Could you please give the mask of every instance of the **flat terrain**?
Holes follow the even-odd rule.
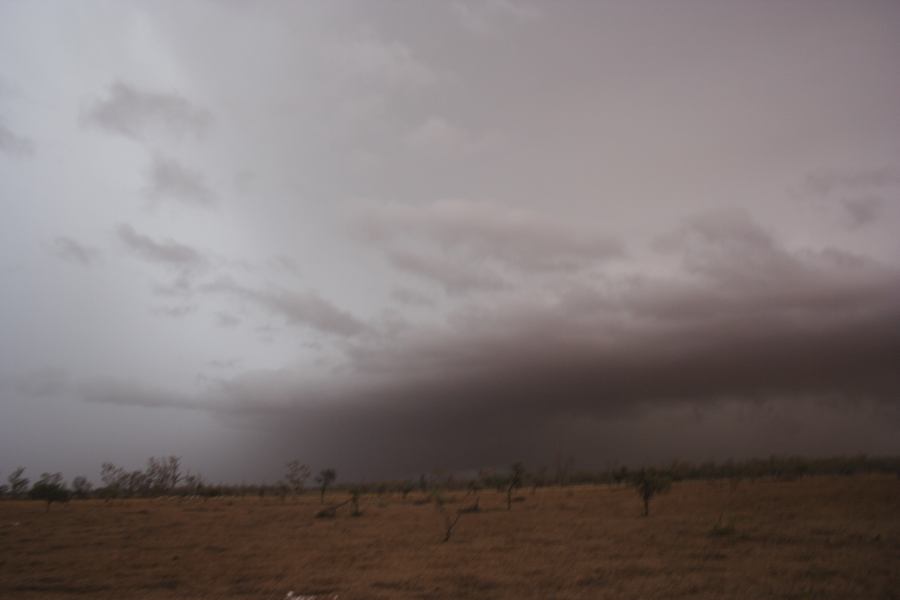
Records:
[[[97,598],[135,599],[196,598],[282,600],[287,592],[342,600],[410,598],[543,599],[592,598],[900,598],[900,479],[884,476],[805,478],[796,482],[744,481],[734,491],[728,482],[683,482],[652,502],[650,518],[640,517],[640,501],[631,488],[595,486],[525,490],[508,513],[502,496],[493,491],[481,493],[482,513],[463,515],[450,542],[442,543],[443,519],[432,504],[417,503],[421,494],[364,497],[361,517],[351,517],[347,506],[332,520],[313,518],[320,501],[314,493],[284,503],[274,498],[187,500],[76,501],[48,512],[37,502],[0,502],[0,598],[50,599]],[[733,530],[712,528],[723,511]],[[459,491],[452,510],[471,502]],[[341,501],[347,496],[336,492],[329,500]]]

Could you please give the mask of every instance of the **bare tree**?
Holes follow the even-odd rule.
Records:
[[[531,491],[532,495],[534,495],[538,487],[542,487],[546,485],[546,481],[547,467],[543,466],[536,471],[531,474],[530,478],[531,486]]]
[[[350,489],[352,510],[351,515],[357,517],[363,515],[359,508],[359,501],[363,491],[359,486]]]
[[[146,469],[143,475],[143,480],[140,482],[145,492],[151,492],[157,494],[172,493],[181,481],[182,477],[181,470],[181,461],[180,457],[174,456],[166,457],[152,457],[148,460]]]
[[[432,493],[432,498],[436,508],[443,518],[444,522],[444,536],[441,542],[445,543],[449,541],[455,528],[464,514],[475,513],[479,512],[479,498],[476,496],[474,504],[468,507],[460,508],[454,514],[446,508],[446,500],[441,494],[439,490],[435,489]]]
[[[574,458],[570,456],[564,458],[562,454],[557,454],[555,466],[555,479],[558,486],[564,486],[568,484],[574,465]]]
[[[336,471],[332,468],[327,468],[320,471],[320,473],[315,477],[315,481],[320,485],[320,503],[324,504],[324,500],[327,489],[336,479]]]
[[[407,480],[402,483],[400,489],[402,497],[405,500],[410,492],[414,490],[415,486],[411,480]]]
[[[667,492],[671,486],[671,479],[663,474],[650,469],[641,469],[633,478],[632,483],[643,502],[643,516],[649,516],[649,504],[651,499],[658,494]]]
[[[513,490],[521,488],[525,472],[523,464],[521,462],[517,462],[512,465],[509,477],[507,481],[507,486],[506,490],[507,498],[507,510],[511,510],[512,498]]]
[[[192,496],[196,496],[202,493],[204,486],[204,482],[203,477],[199,474],[191,473],[189,470],[184,477],[183,493]]]
[[[306,481],[310,478],[311,472],[308,466],[296,459],[287,463],[287,473],[285,479],[296,497],[302,494]]]
[[[107,502],[112,498],[118,497],[121,493],[127,475],[123,468],[117,466],[109,462],[104,462],[101,467],[101,480],[104,486],[103,491],[103,496]]]
[[[49,512],[52,502],[59,502],[64,503],[69,501],[71,494],[66,488],[61,473],[42,473],[41,477],[33,486],[29,493],[29,497],[34,500],[42,500],[47,503],[46,510]]]
[[[75,498],[84,499],[89,497],[93,487],[90,481],[84,476],[76,476],[72,481],[72,490]]]
[[[28,489],[29,479],[23,476],[26,468],[19,466],[8,476],[7,480],[9,485],[9,493],[14,498],[20,498],[24,497]]]

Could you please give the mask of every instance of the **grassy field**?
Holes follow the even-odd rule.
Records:
[[[443,543],[443,517],[418,494],[363,497],[361,517],[351,517],[347,506],[333,519],[315,519],[320,499],[313,492],[297,500],[259,499],[77,501],[49,510],[37,502],[0,501],[0,598],[114,598],[118,599],[205,598],[283,599],[288,591],[323,598],[336,595],[342,600],[427,598],[526,599],[615,598],[900,598],[900,479],[884,476],[806,478],[795,482],[741,482],[735,491],[727,482],[687,482],[675,484],[670,493],[653,500],[650,518],[642,518],[640,501],[631,488],[596,486],[526,490],[508,513],[502,494],[482,492],[480,513],[463,515],[449,543]],[[459,491],[448,508],[454,511],[472,500]],[[335,492],[328,500],[341,501],[347,496]],[[724,510],[720,528],[713,528]]]

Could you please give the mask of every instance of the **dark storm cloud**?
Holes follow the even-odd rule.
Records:
[[[900,356],[900,270],[833,249],[791,250],[742,212],[723,211],[693,218],[657,243],[658,251],[683,263],[685,274],[677,278],[629,277],[588,281],[549,300],[530,298],[502,306],[472,305],[451,315],[445,325],[399,329],[389,336],[361,336],[346,343],[346,362],[334,365],[324,377],[287,369],[248,372],[226,380],[210,380],[208,393],[191,399],[107,384],[84,397],[119,404],[208,408],[222,418],[270,431],[273,453],[302,451],[310,459],[390,474],[411,473],[434,467],[469,468],[521,459],[544,460],[574,431],[616,423],[652,422],[667,411],[692,407],[701,413],[727,405],[773,405],[786,414],[805,403],[818,403],[832,411],[858,406],[881,406],[896,411],[900,388],[895,356]],[[362,330],[363,323],[313,295],[256,291],[225,279],[205,287],[205,291],[233,295],[325,332],[349,336]],[[621,440],[618,452],[642,445]],[[591,436],[574,450],[589,452]]]
[[[301,293],[283,289],[258,290],[244,286],[232,280],[224,278],[203,286],[205,292],[225,294],[248,301],[283,317],[288,323],[305,325],[321,332],[341,336],[352,336],[362,333],[366,328],[365,324],[350,313],[338,307],[311,291]]]
[[[23,157],[32,155],[34,151],[34,143],[28,138],[18,134],[7,127],[4,123],[0,122],[0,152],[1,152],[13,157]]]
[[[206,182],[202,174],[181,164],[172,158],[156,156],[147,175],[147,187],[145,192],[148,198],[154,201],[174,201],[189,205],[204,207],[208,207],[215,203],[215,195]]]
[[[203,135],[211,124],[211,117],[208,111],[196,106],[182,96],[172,93],[162,93],[145,90],[118,80],[109,86],[106,98],[97,101],[85,112],[83,117],[86,122],[100,127],[110,132],[136,139],[141,138],[149,129],[160,128],[178,137],[188,134],[198,137]]]
[[[633,330],[588,334],[578,328],[577,319],[542,328],[525,319],[516,330],[494,337],[471,330],[397,352],[387,348],[374,348],[354,365],[355,384],[334,383],[321,389],[279,372],[250,374],[216,390],[216,396],[226,398],[233,417],[261,423],[286,441],[290,436],[317,458],[363,467],[413,472],[439,465],[462,469],[552,453],[551,426],[565,420],[587,423],[649,417],[664,408],[693,404],[701,409],[729,401],[756,403],[772,400],[789,406],[800,399],[818,398],[849,406],[859,402],[895,403],[900,387],[893,357],[900,352],[900,312],[892,311],[811,330],[795,325],[758,327],[752,321],[722,329],[710,323],[667,334],[663,329],[650,333]]]
[[[202,266],[206,264],[206,258],[197,250],[192,247],[171,240],[157,241],[150,237],[139,233],[132,227],[126,224],[120,224],[117,229],[117,233],[120,240],[132,254],[138,257],[151,262],[181,268],[193,268]]]
[[[895,357],[900,355],[900,271],[836,251],[790,252],[742,213],[717,213],[692,220],[661,244],[666,251],[682,258],[690,274],[681,280],[630,278],[613,285],[584,286],[546,304],[525,301],[521,307],[478,308],[455,315],[449,327],[416,331],[389,342],[373,341],[352,346],[339,380],[316,383],[287,371],[250,373],[220,385],[214,395],[224,399],[229,417],[256,421],[284,436],[298,434],[310,451],[349,464],[371,461],[374,468],[417,470],[440,464],[460,468],[551,452],[553,426],[569,419],[584,423],[643,418],[675,406],[713,407],[729,401],[754,404],[771,401],[783,407],[813,399],[842,406],[873,402],[893,406],[900,395],[900,380]],[[338,440],[353,440],[351,451]]]
[[[474,202],[444,201],[421,207],[398,205],[365,208],[356,215],[358,231],[367,239],[390,247],[396,242],[418,240],[436,244],[445,252],[457,252],[471,261],[489,260],[527,272],[576,268],[623,257],[624,249],[622,243],[612,237],[604,235],[533,212]]]
[[[65,236],[59,236],[53,240],[51,247],[54,254],[58,257],[64,260],[77,263],[84,266],[89,266],[96,262],[100,256],[100,251],[96,248],[87,245]]]

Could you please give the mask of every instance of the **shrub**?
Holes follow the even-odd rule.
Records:
[[[38,481],[34,484],[29,493],[29,497],[34,500],[44,500],[47,504],[47,511],[49,511],[50,506],[53,502],[64,503],[69,501],[71,494],[64,484],[60,473],[43,473]]]
[[[667,492],[671,486],[671,479],[667,476],[650,469],[642,469],[632,478],[632,485],[636,490],[643,502],[643,516],[649,516],[649,504],[651,499],[658,494]]]

